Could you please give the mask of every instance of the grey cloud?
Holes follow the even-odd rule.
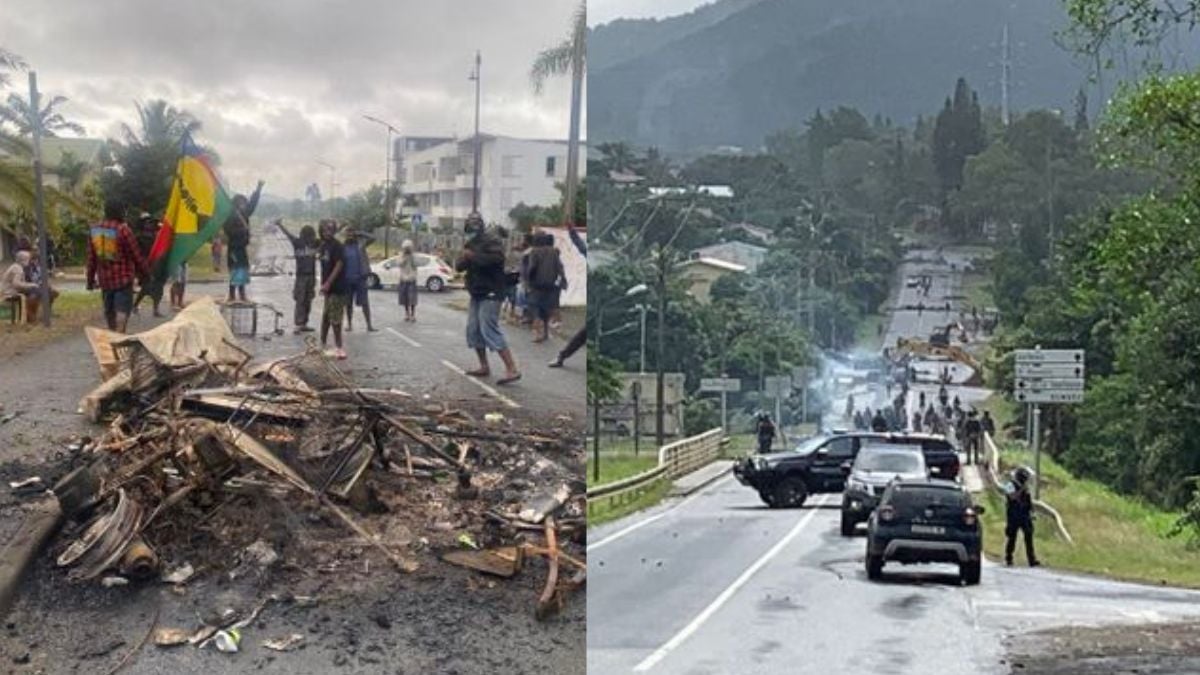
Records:
[[[314,158],[321,157],[338,166],[339,195],[382,179],[385,131],[361,118],[363,113],[379,116],[414,134],[470,134],[473,114],[472,84],[467,81],[476,48],[483,50],[484,130],[522,136],[561,137],[566,135],[569,88],[566,82],[552,82],[540,97],[532,94],[527,71],[538,50],[557,44],[568,32],[574,0],[353,0],[164,2],[160,0],[6,0],[0,19],[0,44],[22,55],[39,74],[39,83],[46,92],[71,98],[63,113],[88,127],[89,134],[119,137],[120,123],[136,124],[133,101],[160,97],[195,114],[205,125],[198,139],[220,151],[227,180],[242,188],[260,176],[268,181],[268,193],[299,197],[307,183],[328,178]]]

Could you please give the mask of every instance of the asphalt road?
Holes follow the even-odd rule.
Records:
[[[589,533],[588,673],[641,672],[698,675],[708,673],[1008,673],[1004,642],[1014,634],[1066,624],[1127,623],[1196,617],[1200,593],[1122,583],[1049,571],[985,563],[980,587],[960,587],[954,565],[886,566],[882,583],[868,582],[863,565],[864,537],[842,538],[838,531],[838,495],[816,496],[801,510],[769,510],[752,491],[727,477],[691,496],[598,528]],[[936,317],[901,311],[894,314],[887,336],[926,336]],[[937,301],[959,282],[947,267],[935,266],[935,285],[930,295]],[[952,386],[951,391],[971,400],[981,392]],[[917,274],[915,265],[906,265],[903,274]]]

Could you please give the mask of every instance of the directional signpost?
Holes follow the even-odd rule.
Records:
[[[731,392],[735,393],[740,391],[741,385],[740,379],[734,378],[703,378],[701,381],[700,392],[719,392],[721,395],[721,406],[722,428],[724,433],[728,433],[727,422],[727,394]]]
[[[1018,402],[1032,405],[1031,418],[1031,436],[1035,457],[1035,499],[1040,497],[1040,404],[1062,404],[1079,403],[1084,400],[1085,384],[1084,349],[1026,349],[1015,351],[1014,396]]]

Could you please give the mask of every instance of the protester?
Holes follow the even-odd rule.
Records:
[[[964,435],[966,443],[965,450],[969,464],[976,464],[980,463],[982,427],[975,410],[971,410],[966,416],[966,420],[963,424]]]
[[[333,330],[336,349],[332,354],[326,353],[340,360],[348,358],[343,347],[342,322],[348,298],[349,288],[344,272],[345,264],[344,246],[336,239],[337,223],[331,220],[321,220],[319,224],[321,244],[320,257],[322,284],[320,289],[324,300],[320,334],[322,349],[327,349],[329,330]]]
[[[888,430],[889,426],[888,422],[883,413],[883,409],[879,409],[875,413],[871,421],[871,430],[875,432],[885,432]]]
[[[140,252],[145,259],[149,260],[152,249],[161,228],[161,223],[149,213],[142,211],[138,220],[132,229]],[[153,316],[157,318],[163,316],[160,309],[164,289],[162,282],[153,278],[147,279],[138,295],[135,299],[133,311],[136,315],[142,298],[149,297],[153,304]]]
[[[991,416],[989,411],[985,410],[980,422],[982,430],[990,436],[994,436],[995,432],[995,426],[993,418]]]
[[[477,377],[488,377],[491,373],[487,355],[488,350],[496,351],[506,366],[506,374],[496,384],[509,384],[522,378],[499,323],[499,311],[505,285],[503,248],[499,239],[487,232],[479,213],[473,213],[468,217],[465,227],[467,238],[461,256],[456,262],[456,270],[465,273],[465,283],[470,297],[466,335],[468,346],[475,350],[480,366],[467,374]]]
[[[1006,526],[1005,563],[1010,567],[1013,563],[1013,556],[1018,532],[1023,534],[1027,562],[1031,568],[1041,565],[1034,553],[1033,502],[1028,485],[1031,473],[1026,467],[1019,467],[1013,472],[1011,485],[1006,491]]]
[[[528,261],[528,275],[531,292],[530,298],[534,311],[535,324],[534,328],[536,332],[540,323],[540,334],[535,337],[533,342],[538,343],[546,341],[549,337],[550,324],[558,301],[560,279],[566,275],[559,252],[555,246],[553,236],[547,233],[540,233],[534,237],[535,244]]]
[[[250,263],[248,250],[251,236],[249,224],[251,217],[257,206],[264,182],[260,180],[250,199],[239,193],[233,199],[233,209],[223,226],[224,235],[227,240],[227,261],[230,275],[228,300],[232,302],[236,300],[247,301],[246,287],[250,282]]]
[[[370,265],[366,248],[373,241],[373,237],[359,232],[354,228],[349,228],[346,232],[344,245],[345,265],[344,273],[348,287],[348,302],[346,308],[347,331],[353,331],[353,309],[356,305],[362,309],[368,332],[376,332],[371,317],[367,279],[370,273]]]
[[[922,419],[920,411],[913,413],[911,420],[911,430],[916,433],[922,432]]]
[[[298,237],[294,235],[285,228],[281,220],[277,220],[275,224],[291,243],[295,260],[295,274],[293,288],[293,298],[295,302],[294,319],[294,334],[309,332],[314,330],[308,325],[316,289],[316,261],[321,247],[313,228],[308,225],[302,226]]]
[[[185,307],[184,298],[186,290],[188,268],[188,264],[185,260],[171,275],[170,301],[173,309],[180,310]]]
[[[769,415],[765,412],[759,412],[757,416],[756,425],[756,433],[758,449],[758,454],[765,454],[770,452],[776,435],[776,427]]]
[[[517,302],[520,308],[520,324],[525,325],[532,325],[534,311],[531,305],[529,296],[530,292],[528,272],[529,266],[529,260],[534,244],[534,233],[527,233],[523,236],[519,266],[519,275],[518,298]]]
[[[222,252],[222,241],[219,234],[212,239],[210,247],[211,251],[212,267],[214,272],[218,272],[222,269],[220,263]]]
[[[90,227],[87,256],[87,290],[93,290],[98,286],[102,291],[105,319],[110,330],[126,333],[128,318],[133,306],[133,288],[135,279],[146,280],[149,275],[149,268],[128,225],[123,220],[124,206],[113,199],[104,206],[104,220]]]
[[[584,326],[577,331],[549,365],[551,367],[562,367],[563,363],[585,344],[587,338],[586,321]],[[574,226],[569,224],[568,229],[569,237],[579,253],[586,258],[587,254],[587,247],[586,243],[576,230]]]
[[[404,308],[405,314],[404,321],[416,322],[415,313],[418,302],[418,290],[417,285],[418,269],[413,248],[413,242],[409,240],[404,240],[401,245],[401,251],[398,264],[399,271],[398,292],[399,304]]]
[[[33,264],[33,254],[29,251],[22,250],[17,252],[15,261],[0,277],[0,300],[7,301],[16,298],[23,299],[25,311],[26,322],[33,325],[38,319],[41,301],[40,286],[40,278],[33,280],[27,278],[29,269]],[[59,294],[57,290],[50,288],[50,300],[51,308]]]

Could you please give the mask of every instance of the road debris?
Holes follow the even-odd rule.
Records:
[[[262,646],[270,650],[284,652],[291,651],[300,645],[305,639],[304,635],[298,633],[294,633],[285,637],[263,641]]]
[[[40,487],[43,483],[41,476],[33,476],[22,480],[9,482],[10,488],[14,490],[20,490],[32,487]]]
[[[174,628],[159,628],[154,633],[153,640],[156,645],[162,647],[178,646],[188,643],[190,638],[193,633],[184,629]]]
[[[82,582],[118,574],[127,581],[158,577],[178,592],[201,570],[233,577],[249,570],[258,575],[287,574],[378,575],[392,568],[408,575],[423,569],[422,556],[503,578],[517,575],[531,559],[543,560],[549,577],[535,613],[544,618],[561,606],[567,593],[583,585],[582,567],[570,552],[582,556],[585,524],[584,484],[577,474],[583,447],[573,433],[558,437],[548,429],[529,430],[495,413],[461,409],[398,390],[359,388],[314,346],[296,355],[259,362],[241,348],[212,300],[201,299],[153,330],[128,337],[89,328],[88,335],[104,381],[79,404],[82,413],[107,428],[103,434],[78,442],[82,465],[52,488],[70,522],[55,557],[71,582]],[[237,650],[242,628],[265,606],[260,604],[248,617],[236,622],[225,617],[185,636],[177,629],[161,629],[155,636],[156,645],[213,644],[223,651]],[[316,602],[311,596],[271,597],[305,607]],[[284,652],[300,643],[292,634],[275,641]],[[560,579],[563,564],[578,572]]]

